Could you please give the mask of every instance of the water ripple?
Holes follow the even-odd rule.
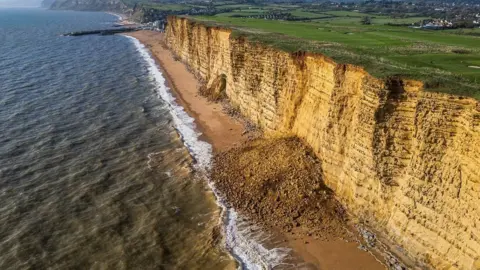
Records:
[[[0,10],[0,52],[0,70],[0,178],[0,269],[69,269],[73,268],[138,269],[207,269],[223,269],[228,266],[234,266],[226,253],[211,237],[219,216],[218,209],[204,182],[194,180],[191,157],[174,129],[168,105],[157,97],[145,62],[139,58],[133,44],[123,37],[111,36],[60,37],[59,33],[102,27],[112,24],[117,18],[103,13],[46,11],[38,9]]]

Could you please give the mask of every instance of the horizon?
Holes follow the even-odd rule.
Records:
[[[41,7],[41,4],[42,0],[0,0],[0,7],[17,8],[28,8]]]

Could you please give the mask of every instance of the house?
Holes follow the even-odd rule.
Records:
[[[426,23],[422,25],[421,28],[426,29],[432,30],[436,30],[448,28],[452,28],[453,27],[453,23],[451,21],[440,19],[436,19],[429,21]]]

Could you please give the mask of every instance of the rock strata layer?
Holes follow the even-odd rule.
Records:
[[[356,218],[382,234],[385,238],[396,244],[420,265],[441,269],[480,269],[480,103],[474,99],[424,91],[421,82],[400,79],[382,80],[373,77],[360,67],[336,63],[323,55],[304,53],[288,53],[243,39],[231,37],[231,30],[211,27],[182,18],[169,17],[166,40],[169,47],[205,84],[204,89],[220,96],[224,94],[235,108],[271,136],[297,136],[309,146],[320,160],[323,180]]]

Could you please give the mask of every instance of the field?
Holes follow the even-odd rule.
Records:
[[[160,4],[162,5],[156,4],[144,4],[142,5],[148,8],[151,8],[163,10],[170,11],[170,10],[175,11],[184,10],[186,6],[178,4]]]
[[[321,53],[329,56],[341,63],[349,63],[365,67],[372,75],[383,78],[388,77],[400,77],[420,80],[424,81],[426,90],[445,92],[474,97],[480,100],[480,68],[480,50],[480,29],[460,31],[456,30],[438,31],[431,31],[400,26],[387,25],[388,23],[399,24],[410,24],[426,17],[410,17],[398,19],[372,14],[366,14],[350,11],[343,11],[309,12],[299,8],[288,11],[294,16],[316,18],[311,21],[300,22],[229,17],[229,13],[218,14],[214,16],[197,16],[192,18],[208,24],[235,27],[234,35],[243,35],[253,42],[259,42],[288,51],[297,51],[301,50]],[[254,14],[244,6],[230,13],[241,15]],[[372,25],[363,25],[359,22],[363,16],[369,16],[372,20]]]

